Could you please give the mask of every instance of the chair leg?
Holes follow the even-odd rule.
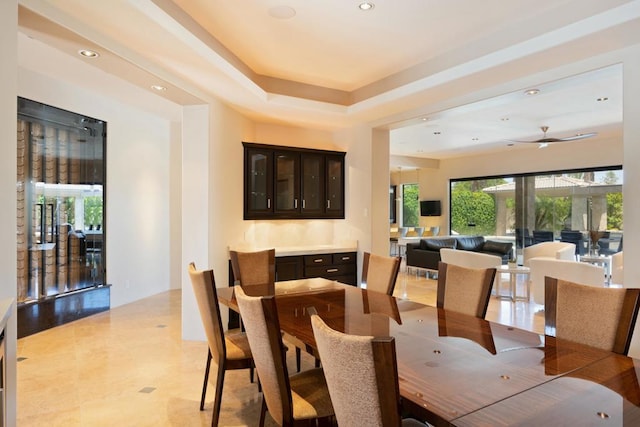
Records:
[[[297,372],[300,372],[301,370],[301,349],[298,347],[297,346],[295,350],[296,352],[296,356],[295,354],[296,360],[296,364]]]
[[[208,353],[205,371],[203,388],[202,391],[200,406],[200,411],[204,410],[205,399],[208,382],[208,378],[210,370],[212,355],[210,349],[208,349]]]
[[[260,414],[259,427],[264,427],[265,418],[266,414],[267,407],[266,406],[266,402],[263,395],[262,399],[261,410]]]
[[[217,427],[220,413],[222,396],[223,390],[224,381],[226,370],[224,366],[218,366],[218,371],[214,404],[212,419],[212,427]]]

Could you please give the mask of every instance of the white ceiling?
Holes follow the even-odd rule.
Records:
[[[94,48],[102,55],[97,59],[83,61],[150,91],[151,84],[163,84],[168,90],[156,94],[183,106],[218,98],[255,120],[334,130],[362,123],[391,129],[392,154],[432,158],[444,158],[468,153],[505,148],[509,140],[541,138],[540,126],[549,125],[549,136],[560,137],[595,131],[600,137],[620,134],[622,117],[622,68],[617,66],[560,79],[586,70],[571,66],[599,54],[640,42],[640,0],[483,0],[452,0],[437,3],[429,0],[374,0],[375,8],[364,13],[357,8],[359,0],[121,0],[99,1],[75,0],[20,0],[20,31],[31,40],[53,47],[58,54],[76,56],[80,47]],[[36,69],[36,63],[27,51],[19,55],[23,67]],[[534,86],[542,91],[537,96],[524,96],[523,90]],[[293,16],[282,20],[271,15],[294,11]],[[36,43],[22,42],[21,49],[35,48]],[[608,97],[607,102],[595,102],[597,97]]]

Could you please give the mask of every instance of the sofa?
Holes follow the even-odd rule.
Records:
[[[492,255],[496,255],[500,257],[504,265],[513,257],[513,244],[509,242],[502,242],[490,240],[485,240],[484,236],[450,236],[444,237],[423,238],[418,242],[407,243],[406,250],[406,263],[407,267],[417,267],[435,271],[438,271],[438,263],[441,261],[440,250],[445,248],[470,251]]]

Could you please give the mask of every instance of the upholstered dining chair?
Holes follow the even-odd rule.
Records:
[[[250,286],[262,286],[266,285],[265,291],[260,293],[265,295],[270,294],[274,294],[275,287],[275,248],[260,251],[246,252],[242,252],[231,250],[229,252],[233,273],[236,284],[239,284],[246,288]]]
[[[314,308],[309,308],[314,335],[323,366],[327,384],[332,401],[337,421],[340,427],[381,426],[426,426],[413,419],[402,420],[400,413],[401,408],[395,344],[394,337],[381,337],[348,335],[330,328],[317,314]]]
[[[459,312],[481,318],[485,317],[488,305],[492,287],[496,273],[496,268],[469,268],[442,262],[439,262],[437,291],[437,307]]]
[[[601,288],[589,286],[550,277],[545,277],[545,334],[614,352],[627,356],[640,304],[640,289],[624,288]]]
[[[200,410],[204,409],[205,400],[211,363],[214,358],[218,369],[216,383],[216,387],[212,420],[212,426],[217,427],[220,411],[225,374],[227,370],[250,369],[250,377],[253,382],[253,361],[247,336],[239,330],[230,330],[225,333],[223,328],[218,301],[213,270],[197,270],[193,262],[188,265],[189,274],[208,343],[208,352],[200,405]]]
[[[235,286],[235,295],[254,357],[255,364],[262,386],[263,398],[259,425],[263,427],[267,410],[276,423],[281,426],[305,425],[312,420],[330,420],[334,414],[332,405],[322,368],[315,368],[295,374],[289,378],[276,304],[274,296],[247,296],[240,286]]]
[[[390,295],[392,295],[394,290],[401,263],[401,257],[393,257],[381,256],[364,252],[363,257],[362,280],[363,287],[366,286],[366,289]]]

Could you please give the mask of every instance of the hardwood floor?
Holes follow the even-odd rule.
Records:
[[[204,412],[198,409],[207,349],[204,342],[182,341],[181,336],[181,290],[173,290],[23,338],[18,340],[18,426],[206,426],[210,425],[214,388],[210,385]],[[259,418],[260,395],[255,384],[250,383],[248,371],[229,371],[225,381],[220,426],[255,426]],[[486,319],[543,333],[544,317],[534,313],[537,307],[533,303],[505,301],[492,297]],[[398,279],[395,295],[433,305],[436,297],[436,281],[401,272]],[[302,365],[312,367],[313,359],[304,356]],[[288,362],[290,372],[294,372],[295,362],[290,354]],[[269,419],[266,425],[275,425]]]

